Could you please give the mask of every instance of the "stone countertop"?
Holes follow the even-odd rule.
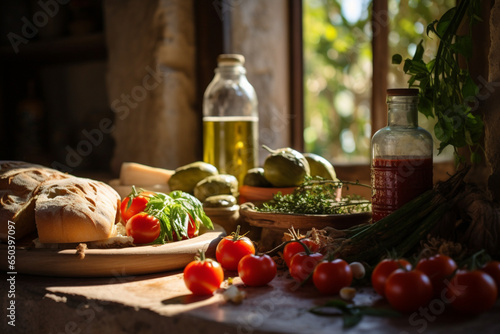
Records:
[[[343,330],[341,317],[321,317],[306,311],[313,306],[321,305],[332,297],[321,296],[313,286],[297,287],[287,273],[281,272],[268,286],[259,288],[246,288],[237,277],[233,283],[245,290],[248,296],[239,306],[225,301],[219,292],[209,297],[197,297],[192,295],[183,283],[182,272],[166,273],[129,277],[87,278],[59,278],[16,274],[15,279],[15,327],[9,326],[5,316],[2,317],[1,333],[207,333],[329,333]],[[444,310],[444,302],[435,299],[424,312],[393,318],[386,318],[367,316],[355,327],[344,331],[352,333],[470,333],[475,331],[483,333],[500,333],[500,302],[489,312],[476,316],[460,316],[450,310]],[[371,288],[360,288],[354,300],[356,304],[386,307],[387,303],[375,294]],[[6,295],[2,299],[3,313],[8,308],[8,301]],[[6,280],[2,280],[2,291],[8,291]]]

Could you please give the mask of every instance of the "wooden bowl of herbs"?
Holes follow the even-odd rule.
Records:
[[[370,187],[359,183],[325,180],[309,179],[289,194],[275,194],[272,199],[259,205],[249,202],[240,205],[240,218],[250,225],[262,228],[261,241],[263,248],[271,248],[280,244],[283,233],[292,228],[299,230],[305,233],[313,228],[320,229],[327,227],[332,227],[338,229],[346,229],[359,224],[369,223],[371,219],[371,201],[355,195],[342,196],[342,187],[349,186],[355,186]]]

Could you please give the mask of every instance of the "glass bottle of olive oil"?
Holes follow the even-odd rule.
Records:
[[[244,56],[236,54],[223,54],[218,57],[218,66],[215,71],[214,78],[205,91],[203,106],[203,149],[204,161],[217,167],[220,173],[235,175],[241,185],[245,175],[248,170],[258,165],[258,104],[255,90],[246,78],[246,71],[244,67]]]

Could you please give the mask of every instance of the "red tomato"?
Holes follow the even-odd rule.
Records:
[[[500,262],[498,261],[489,261],[484,267],[480,269],[481,271],[485,272],[491,276],[494,280],[497,286],[497,289],[500,289]]]
[[[450,280],[457,268],[455,261],[451,258],[445,255],[438,254],[438,255],[428,258],[423,258],[417,263],[416,269],[421,271],[428,276],[432,283],[435,296],[440,296],[444,289],[446,288],[445,279]]]
[[[135,244],[143,244],[153,242],[160,234],[161,229],[160,222],[158,219],[144,212],[142,212],[135,215],[128,220],[126,224],[126,230],[127,236],[133,237]]]
[[[376,292],[381,296],[385,296],[385,284],[387,279],[392,272],[398,269],[402,268],[407,270],[411,270],[411,264],[407,261],[403,259],[396,260],[394,259],[385,259],[380,262],[376,266],[372,273],[371,279],[372,285]]]
[[[239,225],[237,231],[233,235],[227,236],[221,240],[217,246],[216,251],[216,257],[217,261],[221,264],[224,269],[236,271],[238,268],[238,264],[241,259],[246,255],[251,254],[255,254],[255,248],[251,240],[247,237],[239,235]]]
[[[221,265],[217,262],[210,259],[205,259],[203,253],[201,253],[200,259],[196,259],[188,264],[185,268],[183,273],[184,275],[184,281],[188,289],[195,295],[209,295],[219,288],[224,279],[224,273]]]
[[[195,237],[198,236],[199,232],[199,229],[192,217],[190,215],[190,219],[188,223],[187,232],[187,237],[183,235],[181,239],[179,239],[175,231],[173,231],[173,240],[176,241],[190,239]]]
[[[385,286],[385,295],[392,307],[398,311],[407,313],[415,311],[426,305],[431,301],[433,294],[433,288],[430,279],[423,272],[416,270],[407,271],[402,269],[397,269],[388,276]]]
[[[317,252],[311,253],[309,255],[305,252],[299,252],[292,257],[289,268],[290,274],[295,280],[302,283],[312,274],[317,264],[323,260],[323,254]]]
[[[469,314],[477,314],[491,309],[494,305],[497,299],[498,289],[493,278],[486,273],[480,270],[469,271],[459,270],[451,281],[446,292],[446,298],[451,304],[452,308],[462,313]]]
[[[151,192],[140,192],[136,197],[132,194],[124,198],[121,204],[120,209],[122,219],[126,223],[130,218],[138,213],[143,212],[145,209],[150,197],[151,197],[155,194]],[[134,189],[133,193],[136,190]]]
[[[316,288],[323,294],[337,294],[343,288],[351,285],[353,278],[351,268],[347,262],[341,259],[336,259],[332,261],[325,261],[318,264],[314,270],[313,275],[313,282]]]
[[[300,252],[304,252],[305,250],[303,246],[298,242],[297,241],[293,241],[286,244],[283,251],[283,258],[288,268],[289,266],[290,268],[290,262],[293,256],[298,253]],[[316,252],[319,250],[319,246],[320,245],[308,238],[304,238],[304,239],[299,240],[308,247],[311,252]]]
[[[239,261],[238,268],[238,275],[247,286],[257,287],[258,286],[263,286],[267,284],[275,278],[277,272],[277,268],[275,263],[273,259],[268,255],[264,255],[260,256],[251,254],[247,254]]]

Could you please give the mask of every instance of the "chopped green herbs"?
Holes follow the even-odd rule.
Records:
[[[370,211],[371,207],[370,201],[363,199],[359,196],[347,196],[341,199],[339,191],[344,184],[348,184],[365,186],[358,183],[349,183],[337,181],[327,180],[317,177],[315,178],[307,177],[305,182],[301,185],[291,194],[283,195],[280,193],[276,194],[271,201],[264,203],[262,207],[257,209],[258,211],[267,212],[297,214],[341,214]]]

